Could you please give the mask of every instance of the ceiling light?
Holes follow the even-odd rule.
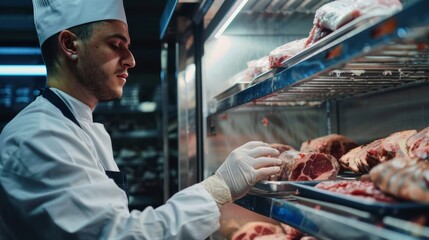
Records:
[[[238,14],[244,6],[248,1],[249,0],[238,0],[236,3],[232,8],[234,11],[228,18],[227,20],[217,32],[215,35],[215,38],[219,38],[223,33],[225,30],[230,24]],[[236,7],[237,6],[235,9],[234,8],[235,5]],[[238,6],[237,5],[238,3]]]
[[[0,47],[0,55],[41,55],[41,51],[40,48],[30,47]]]
[[[46,76],[47,73],[45,65],[0,65],[0,76]]]

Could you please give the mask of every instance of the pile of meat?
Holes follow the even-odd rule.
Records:
[[[358,17],[371,14],[372,15],[389,15],[402,9],[402,3],[398,0],[337,0],[325,4],[316,11],[313,21],[313,26],[309,33],[308,37],[292,41],[277,47],[270,52],[269,55],[257,60],[250,61],[248,64],[248,73],[245,78],[253,78],[258,75],[271,69],[281,67],[283,62],[302,51],[306,48],[320,40]]]
[[[378,139],[365,145],[356,147],[340,158],[339,159],[341,165],[344,169],[352,171],[359,174],[367,173],[375,166],[381,163],[394,158],[395,157],[399,157],[405,159],[410,159],[407,153],[407,145],[406,143],[409,138],[418,132],[415,130],[405,130],[398,132],[394,133],[387,137],[382,139]]]
[[[380,189],[384,192],[403,199],[421,202],[429,203],[429,162],[428,158],[429,148],[429,126],[406,139],[402,139],[401,142],[405,142],[405,149],[400,149],[396,148],[393,152],[394,157],[389,161],[384,162],[376,166],[370,170],[369,175],[372,182]]]
[[[370,182],[359,181],[355,182],[338,182],[334,183],[330,182],[324,183],[317,186],[323,189],[347,194],[364,196],[373,198],[379,201],[390,201],[392,196],[396,198],[420,202],[429,203],[429,127],[419,131],[415,130],[406,130],[397,132],[390,135],[385,138],[378,139],[365,145],[359,146],[351,150],[340,158],[340,164],[343,169],[352,171],[356,173],[363,174],[369,173],[369,178]]]
[[[419,131],[413,129],[396,132],[384,138],[378,139],[367,144],[359,146],[352,140],[342,135],[332,134],[303,142],[299,152],[288,145],[283,145],[282,150],[279,158],[283,161],[280,173],[271,176],[266,180],[277,181],[335,180],[339,171],[351,171],[358,174],[369,174],[368,178],[371,182],[358,181],[336,182],[328,182],[318,185],[323,189],[347,194],[364,196],[380,201],[392,201],[392,196],[401,199],[429,203],[429,127]],[[282,145],[277,145],[278,150]]]
[[[294,228],[288,225],[281,223],[280,225],[276,225],[271,223],[256,221],[254,222],[249,222],[240,227],[240,228],[232,234],[231,240],[315,240],[315,238],[308,236]]]

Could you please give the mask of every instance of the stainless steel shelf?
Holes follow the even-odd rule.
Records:
[[[386,223],[385,218],[372,215],[366,212],[342,206],[310,199],[289,197],[285,199],[262,196],[257,194],[249,194],[244,197],[235,201],[235,204],[257,213],[289,225],[309,234],[315,236],[319,239],[387,239],[391,240],[424,239],[429,239],[425,233],[427,226],[424,230],[415,226],[404,229],[390,229]],[[396,218],[386,217],[390,222]],[[407,224],[413,224],[408,221]]]
[[[267,78],[235,94],[220,100],[210,110],[210,115],[220,113],[232,108],[256,105],[269,105],[300,101],[317,102],[351,97],[429,81],[429,15],[427,11],[429,7],[429,1],[419,1],[390,17],[381,18],[359,26],[337,37],[322,47],[315,48],[315,52],[308,52],[300,59],[293,57],[284,63],[285,69],[277,69],[275,74],[267,74]]]

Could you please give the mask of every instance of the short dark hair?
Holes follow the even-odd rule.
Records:
[[[59,50],[59,44],[57,40],[59,35],[59,33],[56,34],[48,38],[42,45],[41,49],[43,58],[47,69],[53,69],[55,61],[56,58]],[[93,30],[95,24],[99,23],[101,22],[91,22],[93,23],[89,23],[76,26],[68,29],[69,30],[74,33],[81,39],[85,41],[91,38]]]

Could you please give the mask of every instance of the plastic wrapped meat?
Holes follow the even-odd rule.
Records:
[[[307,38],[302,38],[304,39],[295,40],[278,47],[271,51],[269,55],[269,67],[272,69],[279,67],[281,67],[282,63],[283,62],[291,57],[295,55],[304,49],[306,44]]]
[[[268,56],[263,56],[261,58],[247,62],[247,67],[245,75],[245,80],[246,82],[250,82],[257,76],[269,70],[269,67]]]
[[[381,15],[389,15],[402,9],[402,3],[398,0],[335,0],[337,1],[330,2],[324,5],[317,10],[313,21],[313,27],[310,32],[309,37],[306,43],[306,46],[311,45],[347,23],[360,16],[368,14]]]

